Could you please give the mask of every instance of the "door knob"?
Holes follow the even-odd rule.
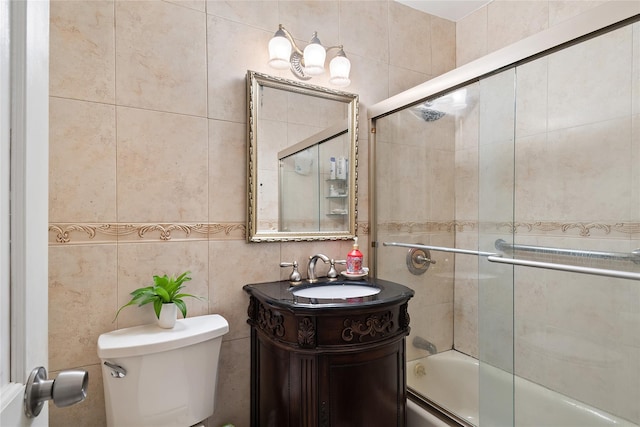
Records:
[[[33,370],[30,375],[26,385],[24,399],[24,407],[25,413],[28,418],[33,418],[39,415],[45,402],[48,400],[53,399],[54,404],[59,407],[66,407],[81,402],[86,398],[86,394],[88,383],[88,372],[81,370],[69,370],[60,372],[55,380],[47,380],[47,373],[45,367],[38,367]]]

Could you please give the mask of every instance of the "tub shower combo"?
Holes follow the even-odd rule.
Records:
[[[407,340],[407,382],[410,398],[409,426],[441,425],[522,426],[640,426],[640,135],[640,11],[634,2],[610,2],[558,27],[546,31],[463,66],[370,108],[371,130],[371,268],[376,277],[403,283],[416,291],[410,308],[411,333]]]

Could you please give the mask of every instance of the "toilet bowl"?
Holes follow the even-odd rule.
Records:
[[[178,320],[173,329],[164,329],[154,324],[122,329],[100,335],[98,342],[98,355],[101,359],[107,420],[108,427],[189,427],[213,415],[215,407],[215,397],[220,349],[223,335],[229,331],[229,324],[221,315],[207,315]]]

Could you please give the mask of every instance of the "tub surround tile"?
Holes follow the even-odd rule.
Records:
[[[478,221],[478,188],[479,184],[478,179],[478,151],[473,149],[471,150],[460,150],[456,152],[455,157],[455,210],[455,217]]]
[[[519,67],[516,76],[516,80],[518,95],[516,98],[516,117],[515,132],[517,139],[526,136],[539,134],[547,132],[548,108],[548,58],[539,58],[538,60],[530,62]]]
[[[628,71],[632,69],[632,35],[630,27],[625,27],[558,52],[549,57],[548,96],[548,122],[549,130],[555,130],[627,116],[631,113],[631,102],[632,86]]]
[[[115,107],[109,105],[51,97],[49,106],[50,110],[50,175],[49,188],[50,194],[49,221],[77,221],[81,222],[102,221],[114,221],[116,217],[116,166],[115,162],[116,142]]]
[[[470,14],[456,23],[456,66],[459,67],[483,56],[488,53],[488,8],[485,6]]]
[[[389,66],[389,96],[393,96],[429,80],[435,76],[407,69],[401,65],[399,66]]]
[[[418,13],[412,8],[396,2],[389,2],[389,61],[390,65],[404,68],[426,74],[434,74],[432,70],[432,54],[433,50],[431,15],[422,12]]]
[[[205,117],[207,113],[207,80],[206,25],[204,13],[182,6],[166,2],[145,2],[117,1],[116,6],[116,102],[121,105],[200,116]]]
[[[208,140],[208,124],[206,119],[202,118],[121,107],[117,108],[118,137],[117,166],[118,170],[117,185],[118,220],[122,222],[131,221],[186,221],[207,222],[208,192],[207,186],[208,178],[207,156],[201,154],[207,152]]]
[[[98,363],[96,348],[98,335],[115,329],[116,324],[112,322],[117,307],[116,290],[113,284],[117,283],[116,268],[116,254],[117,250],[115,245],[96,246],[52,247],[49,251],[49,370],[56,371]]]
[[[184,7],[196,10],[201,12],[205,12],[207,5],[205,0],[165,0],[165,1]]]
[[[513,122],[515,121],[514,100],[516,99],[515,90],[516,75],[515,70],[511,69],[501,73],[488,77],[480,82],[479,87],[479,114],[481,119],[479,123],[479,145],[481,149],[490,144],[497,143],[503,143],[507,141],[512,144],[513,140]]]
[[[456,67],[456,23],[436,16],[431,16],[431,74],[436,76],[452,70]]]
[[[570,220],[578,211],[583,220],[601,218],[606,221],[633,218],[631,202],[631,173],[630,154],[631,122],[629,118],[624,118],[548,133],[547,163],[553,168],[546,177],[548,188],[556,190],[548,193],[547,198],[552,200],[555,217]],[[557,182],[563,182],[561,189],[557,189]]]
[[[185,292],[205,298],[201,300],[193,298],[185,298],[189,317],[208,314],[208,306],[211,295],[209,288],[208,242],[204,241],[196,242],[180,242],[137,244],[118,244],[117,308],[130,301],[130,293],[138,288],[153,285],[153,275],[178,275],[190,270],[192,280],[185,283]],[[130,306],[121,311],[116,322],[117,329],[157,322],[152,304],[148,304],[142,307]],[[178,318],[183,318],[179,312]]]
[[[555,26],[567,20],[575,17],[582,13],[611,0],[604,0],[600,1],[590,0],[577,1],[573,0],[556,0],[554,1],[549,1],[549,22],[550,26]]]
[[[516,2],[508,1],[494,1],[487,5],[488,9],[488,51],[492,52],[546,29],[549,27],[549,1],[524,0]]]
[[[50,8],[50,68],[49,85],[50,95],[98,102],[113,103],[115,98],[115,65],[114,22],[114,1],[52,1]]]

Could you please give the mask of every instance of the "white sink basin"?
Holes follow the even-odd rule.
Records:
[[[342,299],[363,297],[375,295],[379,293],[381,289],[371,286],[348,284],[335,284],[331,285],[321,285],[302,288],[292,292],[295,296],[307,298],[328,299]]]

